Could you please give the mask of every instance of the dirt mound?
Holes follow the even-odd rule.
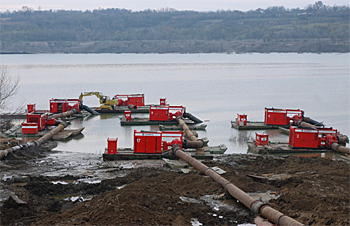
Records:
[[[128,174],[123,177],[118,177],[95,184],[90,184],[79,182],[83,175],[50,178],[44,177],[32,177],[25,183],[6,183],[5,187],[12,190],[25,204],[18,204],[9,198],[1,208],[1,225],[71,225],[75,224],[96,225],[191,225],[191,220],[195,218],[204,225],[234,225],[253,222],[254,216],[249,210],[227,194],[218,183],[194,170],[187,174],[165,168],[139,168],[128,170]],[[222,155],[217,160],[204,163],[209,166],[218,166],[227,172],[222,176],[246,192],[250,193],[259,192],[276,193],[280,197],[269,202],[272,207],[293,218],[307,225],[347,225],[349,221],[350,204],[349,199],[349,164],[343,161],[319,158],[283,157],[240,155]],[[280,174],[289,175],[288,179],[277,182],[270,180],[250,177],[246,175],[278,175]],[[51,182],[60,180],[69,181],[65,184]],[[73,201],[71,196],[80,196]],[[87,196],[94,197],[88,200]]]

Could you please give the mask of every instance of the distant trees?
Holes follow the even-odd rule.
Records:
[[[0,13],[1,19],[1,45],[5,47],[8,43],[31,42],[94,42],[117,41],[159,41],[163,40],[170,41],[188,41],[192,40],[203,41],[228,41],[252,39],[270,41],[284,39],[316,39],[349,40],[349,25],[350,17],[349,6],[326,6],[320,0],[314,4],[308,6],[304,9],[297,8],[293,9],[287,9],[282,6],[278,6],[244,12],[240,11],[220,10],[214,12],[178,11],[173,9],[147,10],[135,12],[130,10],[112,8],[81,11],[53,10],[44,11],[40,10],[34,10],[25,5],[21,11],[8,11]]]
[[[332,29],[343,30],[338,28],[349,25],[349,8],[343,8],[325,7],[321,1],[303,10],[297,9],[288,10],[283,7],[270,7],[265,10],[244,12],[234,11],[201,12],[189,11],[178,11],[171,9],[157,11],[147,10],[138,12],[122,9],[110,9],[87,11],[67,11],[63,10],[51,11],[35,11],[27,7],[23,7],[23,11],[6,12],[1,14],[2,24],[1,36],[3,41],[77,41],[84,42],[88,41],[123,40],[188,40],[192,39],[205,40],[218,40],[254,38],[259,39],[264,37],[277,38],[297,38],[292,28],[297,28],[300,36],[307,38],[327,38],[333,33]],[[310,28],[320,24],[326,28],[326,32],[318,32],[316,28],[310,33]],[[328,14],[321,17],[313,12],[323,9],[327,9]],[[349,34],[346,30],[336,35],[348,39]],[[258,31],[263,30],[264,34]]]

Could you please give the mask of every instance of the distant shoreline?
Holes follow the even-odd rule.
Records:
[[[288,39],[284,40],[274,40],[268,41],[252,39],[250,40],[216,41],[189,40],[183,41],[184,40],[171,41],[167,40],[153,41],[148,40],[134,41],[107,41],[85,42],[72,42],[68,41],[60,42],[1,42],[0,54],[29,54],[52,53],[115,53],[178,53],[268,53],[276,52],[281,53],[345,53],[350,52],[349,40],[345,39],[312,39],[292,40]]]

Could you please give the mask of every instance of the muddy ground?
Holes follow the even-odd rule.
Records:
[[[171,169],[161,160],[103,162],[100,155],[52,151],[42,150],[21,151],[0,162],[0,196],[1,214],[0,225],[169,225],[237,225],[254,222],[255,215],[243,205],[226,193],[219,184],[195,170],[183,174],[179,169]],[[349,162],[317,157],[310,158],[290,156],[280,157],[236,154],[238,155],[222,155],[203,163],[212,167],[217,166],[226,172],[222,176],[244,191],[264,201],[269,200],[264,196],[278,198],[268,201],[272,207],[306,225],[349,225],[350,204],[349,199]],[[285,180],[265,180],[272,177],[272,174],[288,174]],[[265,176],[262,180],[247,175]]]

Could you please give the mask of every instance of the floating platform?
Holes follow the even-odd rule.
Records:
[[[107,109],[91,108],[92,109],[97,112],[101,114],[111,113],[114,114],[124,114],[125,111],[131,111],[131,113],[149,113],[150,109],[150,106],[148,105],[144,105],[146,106],[140,106],[136,109],[131,109],[126,106],[116,106],[115,109],[111,110]]]
[[[104,153],[103,156],[103,160],[105,161],[126,160],[136,160],[157,159],[161,159],[165,158],[174,160],[178,160],[180,158],[176,157],[178,156],[172,155],[154,154],[150,153],[135,154],[131,148],[127,148],[121,149],[117,148],[117,154],[110,154]],[[202,160],[212,160],[214,156],[206,154],[203,155],[197,155],[194,153],[190,152],[189,154],[194,158]]]
[[[329,149],[307,149],[299,148],[295,149],[290,147],[288,143],[277,142],[275,143],[269,142],[269,146],[257,146],[256,147],[255,142],[248,142],[248,153],[259,154],[282,154],[301,153],[316,153],[333,152]]]
[[[263,122],[255,122],[247,121],[247,125],[239,125],[238,126],[237,121],[231,121],[231,127],[236,129],[239,130],[270,130],[284,128],[289,128],[289,124],[288,126],[274,125],[265,125],[265,123]]]
[[[37,131],[39,132],[36,134],[22,134],[22,129],[21,125],[19,125],[4,133],[7,137],[29,138],[39,138],[50,132],[50,130],[49,129],[45,129],[41,131]],[[65,129],[56,134],[53,135],[52,139],[55,140],[65,140],[71,137],[77,136],[77,135],[81,134],[85,127],[81,127],[83,128],[75,129]]]
[[[131,121],[126,121],[125,117],[121,117],[120,121],[122,126],[129,126],[146,125],[178,125],[178,123],[176,120],[172,121],[150,121],[149,118],[132,118]],[[185,118],[185,123],[188,125],[192,125],[196,124],[196,123],[190,120],[186,119]]]
[[[159,125],[159,129],[162,131],[176,130],[177,131],[182,130],[182,127],[178,125],[168,125],[170,126],[163,125]],[[207,125],[206,124],[203,124],[199,125],[192,125],[188,126],[191,131],[194,130],[206,130]]]
[[[220,144],[222,145],[214,146],[205,146],[203,147],[204,151],[204,153],[211,154],[224,154],[227,149],[228,149],[226,145],[224,144]],[[188,148],[183,150],[185,152],[195,152],[195,149],[190,149]]]

